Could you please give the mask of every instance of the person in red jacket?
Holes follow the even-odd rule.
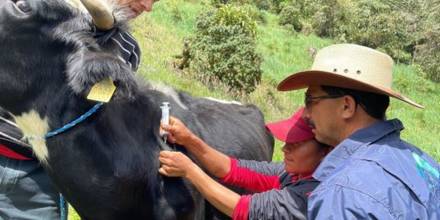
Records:
[[[243,160],[229,157],[206,144],[203,140],[196,136],[178,119],[171,117],[169,125],[161,125],[162,129],[168,132],[168,138],[171,142],[184,146],[211,175],[220,179],[224,184],[242,188],[253,193],[248,195],[240,195],[218,183],[209,176],[185,155],[179,152],[161,151],[159,158],[161,165],[159,172],[165,176],[183,177],[189,180],[211,204],[224,213],[234,219],[306,219],[307,213],[307,197],[319,183],[311,175],[325,156],[332,148],[316,141],[311,129],[302,117],[304,109],[300,108],[291,118],[266,125],[270,132],[279,140],[286,143],[283,147],[284,159],[283,163],[274,163]]]

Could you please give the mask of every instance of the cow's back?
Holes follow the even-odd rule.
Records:
[[[272,159],[274,140],[272,136],[265,127],[264,117],[260,110],[255,105],[244,105],[234,102],[225,102],[215,101],[211,99],[203,98],[196,98],[181,92],[180,97],[182,101],[188,108],[190,116],[183,115],[183,119],[190,129],[196,133],[206,142],[211,146],[224,153],[231,156],[243,159],[270,161]]]

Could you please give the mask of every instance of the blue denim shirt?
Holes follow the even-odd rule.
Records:
[[[438,163],[418,148],[400,139],[400,132],[404,127],[398,119],[378,122],[369,127],[357,131],[338,145],[323,161],[315,172],[314,177],[322,183],[314,190],[309,198],[308,212],[309,219],[402,219],[408,220],[423,219],[435,220],[440,218],[440,167]]]

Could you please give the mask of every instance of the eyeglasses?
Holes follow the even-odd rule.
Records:
[[[319,96],[313,97],[309,95],[305,95],[304,102],[306,108],[310,108],[310,107],[312,103],[322,99],[331,99],[343,97],[345,95],[329,95]]]

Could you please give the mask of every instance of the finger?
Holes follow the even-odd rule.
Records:
[[[167,137],[169,142],[172,143],[176,143],[176,138],[172,135],[168,135],[168,137]]]
[[[160,123],[160,128],[167,131],[170,129],[170,125],[168,124]]]
[[[163,166],[159,169],[160,170],[158,171],[164,175],[174,177],[179,176],[181,175],[179,171],[179,169],[176,169],[165,165]]]
[[[163,159],[169,161],[169,163],[173,163],[173,161],[177,161],[179,157],[179,153],[181,152],[165,151],[161,151],[159,155],[159,159]]]
[[[183,158],[184,157],[186,156],[182,153],[182,152],[176,151],[171,153],[173,153],[173,158],[177,160],[179,160]]]
[[[170,158],[170,154],[168,153],[171,151],[161,151],[159,154],[159,160],[168,159]]]
[[[159,156],[159,158],[158,158],[160,163],[163,164],[164,164],[167,159],[167,157],[165,156]]]
[[[173,160],[170,159],[166,157],[159,157],[159,160],[162,165],[172,166],[174,164]]]
[[[173,128],[174,129],[180,129],[185,127],[184,123],[180,120],[180,119],[173,117],[171,121],[170,120],[170,124]]]
[[[160,151],[159,156],[162,157],[160,156],[165,157],[170,157],[168,156],[174,152],[166,150],[161,150],[163,151]]]
[[[174,124],[176,121],[178,119],[173,116],[170,116],[169,119],[170,125]]]
[[[158,168],[160,169],[158,170],[160,174],[167,176],[169,176],[169,174],[167,173],[163,167],[160,167],[162,168]]]

